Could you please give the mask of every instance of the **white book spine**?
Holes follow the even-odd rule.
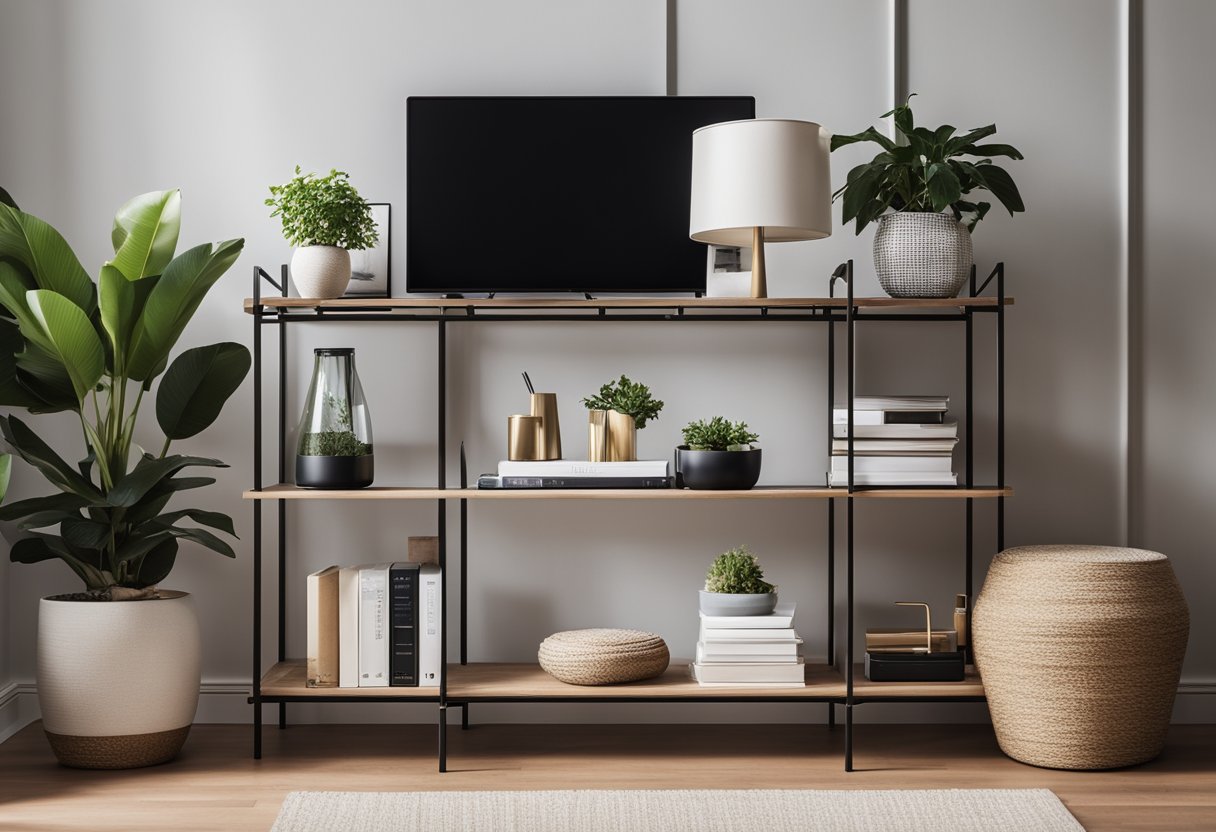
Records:
[[[792,626],[795,609],[795,604],[778,603],[776,609],[770,615],[748,616],[710,616],[700,613],[701,626],[712,628],[735,629],[788,628]]]
[[[389,683],[389,644],[387,620],[388,606],[388,568],[384,565],[360,568],[359,576],[359,687],[387,687]]]
[[[790,643],[790,649],[785,653],[750,654],[745,652],[730,652],[725,649],[713,649],[707,644],[699,641],[696,651],[696,662],[700,664],[744,664],[753,663],[770,664],[780,662],[797,663],[799,659],[796,644]]]
[[[854,471],[853,485],[894,486],[953,486],[957,484],[957,478],[955,474],[924,472],[919,473],[907,472],[879,472],[867,473]],[[848,472],[831,471],[829,475],[829,487],[844,487],[848,485]]]
[[[345,567],[340,570],[339,577],[339,687],[359,687],[359,567]]]
[[[443,635],[441,609],[443,593],[442,574],[438,566],[433,564],[423,564],[420,569],[419,604],[419,667],[418,686],[423,687],[438,687],[440,680]]]
[[[884,412],[881,410],[854,410],[854,425],[884,425]],[[848,413],[847,409],[841,408],[833,409],[833,423],[838,424],[847,425],[848,419]]]
[[[947,453],[942,455],[892,456],[854,456],[853,465],[855,473],[951,473],[953,461],[951,454]],[[831,460],[831,470],[836,473],[848,472],[848,455],[832,455]]]
[[[770,629],[766,628],[732,629],[702,626],[699,637],[701,641],[741,641],[761,643],[770,642],[787,643],[800,641],[795,630],[791,628]]]
[[[744,655],[764,657],[769,656],[781,658],[797,657],[802,640],[797,638],[783,641],[714,640],[702,638],[698,643],[698,650],[708,656],[732,655],[737,656]]]

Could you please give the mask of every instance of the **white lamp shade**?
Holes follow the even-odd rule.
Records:
[[[751,247],[754,227],[763,227],[765,241],[775,242],[820,239],[832,234],[829,135],[815,122],[780,119],[755,119],[714,124],[694,131],[690,223],[690,237],[696,241],[721,245]]]

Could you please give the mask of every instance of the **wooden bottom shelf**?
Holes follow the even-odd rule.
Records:
[[[702,687],[689,676],[687,659],[675,659],[665,673],[655,679],[620,685],[596,686],[569,685],[557,680],[533,663],[475,663],[449,666],[448,699],[455,702],[510,701],[726,701],[746,699],[761,701],[842,701],[846,693],[845,677],[840,671],[821,665],[807,665],[805,688]],[[262,678],[262,696],[268,700],[329,701],[406,700],[422,702],[438,702],[438,688],[387,687],[375,688],[307,688],[304,660],[289,660],[275,664]],[[972,667],[962,683],[874,683],[866,680],[861,665],[855,666],[854,697],[862,700],[901,699],[968,699],[984,697],[983,685]]]

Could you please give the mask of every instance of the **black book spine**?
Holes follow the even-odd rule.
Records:
[[[390,660],[389,665],[391,686],[418,686],[418,652],[419,570],[417,564],[403,564],[390,568],[390,592]]]

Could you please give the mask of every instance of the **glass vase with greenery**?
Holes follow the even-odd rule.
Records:
[[[0,506],[0,520],[15,522],[22,535],[10,548],[14,563],[62,560],[96,597],[152,596],[174,565],[181,540],[190,541],[228,557],[236,557],[232,547],[210,529],[235,537],[232,519],[221,513],[194,508],[168,508],[179,492],[212,485],[213,477],[184,475],[188,468],[226,466],[218,459],[169,453],[172,442],[192,438],[210,426],[248,373],[252,359],[243,344],[220,343],[184,350],[170,361],[172,351],[210,288],[239,257],[243,239],[201,244],[176,255],[182,198],[176,189],[139,195],[119,208],[112,227],[113,257],[102,265],[95,283],[62,236],[47,223],[23,211],[0,189],[0,401],[0,405],[34,414],[72,413],[79,424],[85,456],[71,465],[31,427],[14,415],[0,417],[0,431],[13,452],[44,477],[55,493]],[[146,397],[154,398],[155,416],[163,436],[154,454],[135,444],[138,418]]]

